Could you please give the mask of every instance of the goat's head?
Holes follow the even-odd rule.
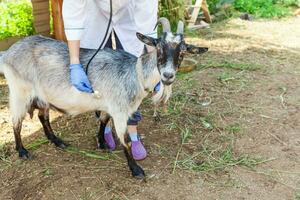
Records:
[[[205,47],[198,47],[185,43],[183,34],[184,30],[184,25],[182,21],[178,22],[177,30],[175,34],[172,33],[169,21],[165,18],[160,18],[157,23],[161,23],[163,28],[163,33],[160,38],[156,39],[142,34],[137,32],[137,36],[139,40],[148,45],[155,47],[157,51],[157,65],[161,76],[161,80],[164,85],[169,85],[173,83],[175,79],[175,74],[181,63],[186,52],[194,54],[201,54],[206,52],[209,49]]]

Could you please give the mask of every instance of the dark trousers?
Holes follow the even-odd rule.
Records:
[[[138,123],[141,119],[141,115],[140,111],[136,111],[136,112],[132,114],[132,115],[127,122],[127,125],[137,125]],[[116,49],[124,50],[124,49],[119,39],[116,34],[114,34],[115,36]],[[109,37],[109,38],[105,46],[107,48],[112,48],[112,33]]]

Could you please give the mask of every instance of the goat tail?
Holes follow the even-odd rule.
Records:
[[[152,98],[153,103],[156,104],[160,104],[158,103],[163,102],[165,104],[166,104],[170,97],[172,93],[172,85],[167,86],[162,84],[161,83],[161,87],[160,89]]]
[[[0,53],[0,74],[4,74],[3,64],[2,59],[2,57],[4,53],[4,51],[3,51],[1,52]]]

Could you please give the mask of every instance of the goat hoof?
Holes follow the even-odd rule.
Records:
[[[160,122],[161,121],[161,117],[159,116],[155,116],[154,118],[155,122]]]
[[[27,160],[31,160],[32,158],[31,154],[24,148],[23,148],[17,152],[19,152],[19,157],[22,159]]]
[[[101,151],[107,153],[112,153],[112,150],[110,149],[106,143],[102,145],[99,145],[98,143],[97,148]]]
[[[144,180],[145,179],[145,175],[144,174],[140,174],[133,177],[140,180]]]
[[[155,122],[160,122],[161,120],[161,115],[158,113],[156,113],[153,117]]]
[[[98,149],[104,150],[108,150],[109,149],[107,144],[105,143],[99,143],[99,141],[97,145]]]
[[[59,148],[62,149],[66,149],[69,145],[65,143],[61,143],[60,145],[55,145]]]
[[[59,138],[57,138],[53,141],[52,141],[55,145],[57,147],[61,149],[65,149],[70,145],[64,142],[64,141]]]
[[[144,171],[141,167],[137,165],[138,166],[136,166],[131,169],[133,177],[137,179],[145,179],[145,175]]]

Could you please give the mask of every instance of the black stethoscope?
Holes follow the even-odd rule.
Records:
[[[112,19],[112,0],[110,0],[110,14],[108,23],[106,31],[103,39],[98,49],[97,50],[90,59],[86,67],[86,71],[85,69],[86,74],[88,73],[88,69],[91,62],[97,54],[102,48],[104,44],[104,43],[106,40],[108,33],[111,23]]]

